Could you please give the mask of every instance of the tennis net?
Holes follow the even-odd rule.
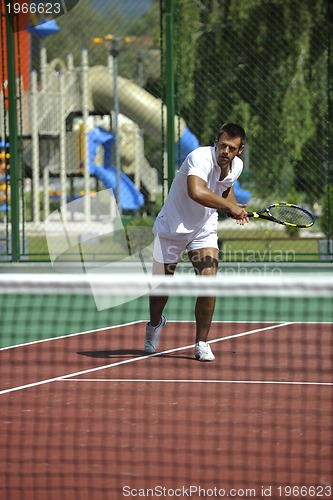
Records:
[[[251,275],[213,278],[178,275],[168,278],[127,275],[77,274],[0,274],[1,331],[0,370],[1,426],[0,491],[2,499],[120,499],[125,497],[236,498],[332,498],[333,386],[332,376],[333,284],[329,276],[286,274],[275,278]],[[199,363],[194,356],[195,328],[195,306],[197,297],[217,296],[214,315],[208,339],[216,359],[213,363]],[[156,353],[148,355],[143,351],[146,323],[149,317],[148,295],[170,297],[164,312],[168,319]]]

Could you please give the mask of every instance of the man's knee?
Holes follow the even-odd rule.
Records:
[[[192,251],[189,253],[190,259],[196,274],[205,275],[214,275],[217,273],[218,265],[218,255],[214,248],[211,252],[206,249],[196,251]]]

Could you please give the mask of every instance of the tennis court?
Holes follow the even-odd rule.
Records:
[[[62,287],[50,294],[37,279],[39,290],[26,278],[30,294],[21,288],[14,293],[15,285],[2,276],[1,289],[5,282],[7,293],[1,296],[3,314],[15,326],[6,326],[8,338],[21,331],[1,352],[1,458],[0,463],[1,499],[92,499],[173,496],[199,498],[217,497],[288,498],[332,498],[332,338],[333,328],[332,285],[329,280],[319,280],[318,285],[309,278],[301,282],[274,284],[274,293],[267,283],[235,283],[231,293],[217,283],[218,301],[209,340],[217,360],[213,363],[199,363],[194,358],[194,337],[193,308],[195,297],[188,282],[171,297],[167,312],[169,321],[162,334],[158,354],[145,355],[142,349],[147,315],[147,296],[106,311],[92,311],[89,305],[91,298],[82,293],[65,295]],[[65,329],[62,336],[55,335],[44,338],[43,325],[51,321]],[[108,313],[111,327],[81,328],[101,315],[104,322]],[[33,337],[32,325],[41,312],[41,302],[47,319]],[[24,334],[19,314],[29,326]]]

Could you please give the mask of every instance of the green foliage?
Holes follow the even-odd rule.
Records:
[[[89,49],[89,63],[92,65],[106,63],[106,57],[105,50],[100,46],[95,46],[92,42],[92,38],[97,37],[102,37],[107,34],[113,32],[122,22],[123,16],[113,9],[113,16],[102,16],[93,9],[89,0],[81,0],[78,7],[57,19],[57,23],[60,28],[60,32],[48,38],[45,43],[48,53],[48,59],[58,58],[65,60],[67,53],[72,51],[74,58],[74,63],[79,66],[81,62],[81,52],[84,48]]]
[[[332,85],[333,59],[328,50],[328,41],[331,29],[327,14],[328,0],[232,0],[174,0],[174,61],[176,80],[175,104],[177,109],[201,144],[211,144],[221,123],[231,121],[240,122],[247,131],[248,145],[242,156],[246,161],[246,169],[240,180],[243,186],[251,191],[253,208],[258,208],[264,202],[286,200],[311,206],[322,201],[323,211],[321,226],[326,235],[332,237],[332,210],[333,192],[323,195],[326,190],[328,163],[329,119],[329,89]],[[154,0],[151,9],[141,16],[134,18],[125,16],[105,0],[105,11],[94,11],[90,0],[80,0],[78,7],[56,20],[62,31],[45,40],[49,61],[54,58],[65,60],[68,52],[73,52],[75,66],[80,66],[82,48],[89,49],[89,65],[106,64],[107,56],[105,47],[92,44],[92,38],[112,34],[119,36],[147,36],[153,40],[153,48],[139,47],[135,44],[125,44],[118,60],[120,75],[138,82],[138,55],[142,56],[144,77],[142,84],[154,96],[165,99],[165,78],[167,71],[165,53],[159,58],[160,43],[165,47],[165,40],[160,39],[160,20],[164,18],[159,8],[166,2]],[[159,170],[159,184],[163,183],[161,146],[145,132],[145,154],[150,164]],[[149,219],[127,219],[127,228],[151,227],[153,220]],[[34,38],[33,57],[33,69],[39,68],[38,40]],[[271,236],[268,224],[262,236]],[[154,212],[162,205],[159,195]]]
[[[144,217],[132,219],[127,225],[127,227],[135,226],[144,227],[152,227],[154,223],[154,221],[151,217],[143,216]]]
[[[313,1],[275,0],[248,0],[240,4],[237,0],[197,2],[189,0],[174,0],[174,60],[176,79],[176,107],[202,145],[212,143],[217,129],[225,120],[242,123],[248,135],[247,163],[252,193],[258,198],[284,199],[292,187],[299,193],[306,193],[308,202],[314,203],[323,192],[323,176],[318,176],[318,167],[327,168],[326,157],[327,130],[325,120],[328,102],[327,37],[325,32],[327,24],[326,0]],[[160,42],[160,0],[155,0],[150,10],[140,17],[129,19],[106,3],[104,15],[92,10],[89,0],[82,0],[79,11],[75,9],[57,21],[62,31],[46,40],[50,60],[54,57],[64,58],[68,51],[73,51],[76,64],[80,65],[80,54],[83,47],[89,47],[89,65],[106,64],[106,53],[104,47],[92,45],[91,38],[115,32],[119,36],[150,36],[154,42],[154,49],[158,50]],[[143,83],[149,92],[158,97],[165,95],[164,82],[159,81],[159,60],[151,58],[151,51],[143,48],[140,52],[143,60],[145,78]],[[119,59],[119,71],[122,76],[136,81],[138,77],[137,67],[138,47],[134,44],[127,44],[122,50],[122,55]],[[161,172],[161,148],[146,136],[145,149],[149,162]],[[161,61],[165,65],[164,53]]]
[[[96,45],[91,41],[95,37],[103,37],[108,34],[114,34],[121,37],[132,36],[151,36],[158,49],[158,42],[159,24],[155,22],[158,18],[158,3],[155,3],[148,13],[136,19],[130,21],[126,16],[118,11],[115,6],[105,2],[105,8],[102,14],[93,9],[89,0],[81,0],[78,8],[74,9],[65,15],[57,19],[57,23],[61,29],[59,33],[48,38],[46,44],[49,61],[57,57],[65,61],[68,51],[73,53],[75,65],[79,66],[81,62],[81,51],[85,48],[89,50],[89,65],[106,64],[107,56],[106,49],[101,45]],[[122,47],[122,55],[119,59],[119,73],[126,78],[137,80],[137,66],[138,46],[132,42]],[[147,70],[151,61],[144,61]]]
[[[324,189],[324,176],[318,176],[318,168],[327,168],[326,157],[327,134],[325,119],[327,115],[328,89],[327,30],[329,29],[326,0],[313,1],[275,0],[257,0],[218,2],[199,2],[195,10],[186,0],[180,0],[184,20],[193,14],[193,33],[185,31],[181,41],[182,52],[186,54],[186,63],[182,67],[182,80],[193,79],[193,85],[181,87],[189,90],[182,102],[189,126],[203,144],[211,143],[217,127],[224,121],[236,121],[242,123],[247,131],[249,147],[249,162],[253,184],[250,189],[258,197],[279,198],[286,195],[292,187],[299,193],[306,193],[309,202],[314,202]],[[198,31],[196,14],[199,16],[200,28]]]

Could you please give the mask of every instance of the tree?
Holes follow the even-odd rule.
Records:
[[[183,18],[192,15],[193,33],[184,30],[181,42],[182,53],[186,53],[186,65],[182,64],[181,88],[184,111],[190,127],[202,143],[212,142],[211,134],[224,121],[229,120],[241,122],[247,130],[250,155],[250,168],[253,189],[261,197],[288,197],[288,193],[298,191],[308,202],[315,199],[323,188],[324,176],[317,176],[314,166],[325,167],[325,151],[327,147],[327,135],[325,129],[328,89],[327,74],[327,30],[329,29],[326,0],[313,1],[277,0],[249,0],[240,3],[236,0],[197,2],[195,8],[185,0],[180,0]],[[193,75],[193,85],[185,84]]]

